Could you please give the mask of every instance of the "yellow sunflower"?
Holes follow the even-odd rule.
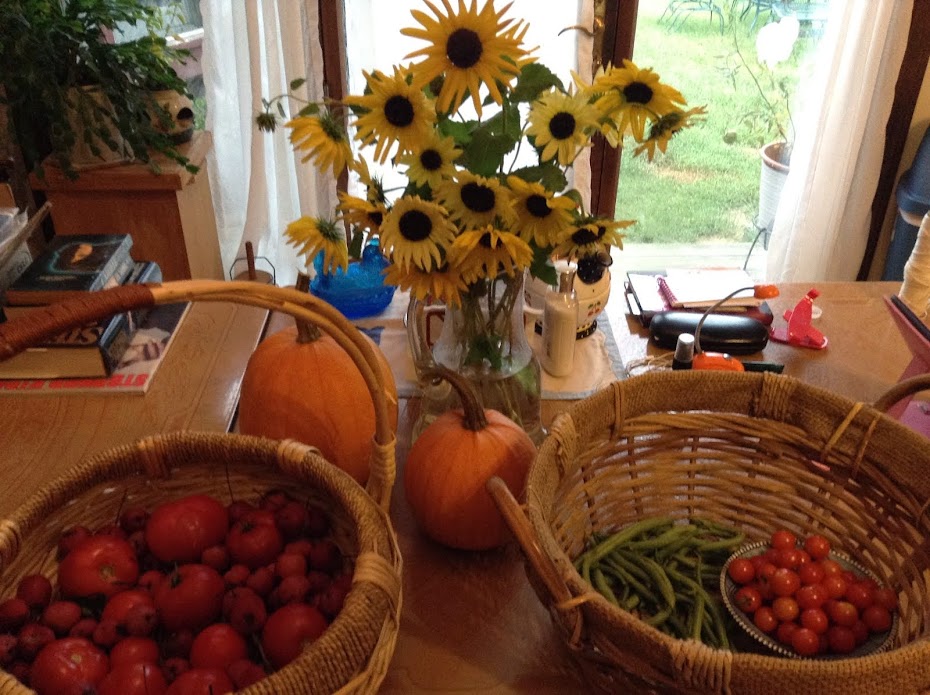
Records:
[[[429,269],[441,266],[444,261],[443,249],[448,249],[452,244],[456,231],[443,208],[438,204],[423,200],[416,195],[399,198],[385,218],[381,230],[382,247],[392,256],[394,263],[406,269],[415,264],[424,269]]]
[[[483,82],[496,104],[502,104],[502,98],[498,84],[508,85],[519,73],[522,65],[534,61],[521,46],[528,26],[521,20],[514,24],[512,19],[504,20],[503,16],[509,8],[509,4],[500,12],[495,11],[492,0],[487,0],[479,12],[476,0],[467,8],[464,0],[459,0],[457,13],[449,0],[442,0],[445,14],[428,0],[424,0],[436,18],[414,9],[412,14],[422,27],[401,29],[401,34],[428,41],[431,45],[409,54],[405,58],[424,56],[423,60],[413,66],[415,88],[422,88],[440,75],[444,77],[437,101],[437,107],[441,113],[456,110],[470,92],[476,113],[481,116],[482,107],[479,89]]]
[[[635,224],[634,220],[614,220],[606,218],[597,218],[577,226],[554,250],[554,255],[568,256],[574,258],[585,256],[600,250],[607,244],[623,249],[623,236],[618,230]]]
[[[386,205],[355,197],[341,191],[338,193],[339,203],[337,210],[342,213],[340,219],[373,232],[378,232],[383,222],[383,218],[387,213]]]
[[[403,154],[397,158],[398,163],[407,165],[406,177],[417,186],[429,186],[434,191],[444,179],[449,178],[455,173],[453,163],[462,153],[460,149],[456,148],[454,139],[450,137],[443,138],[434,130],[429,139],[409,152]]]
[[[451,218],[467,228],[481,227],[494,223],[497,217],[508,224],[513,220],[512,198],[511,193],[495,179],[486,178],[463,170],[457,173],[454,178],[443,181],[435,191],[438,199],[448,211]]]
[[[616,132],[616,137],[621,138],[628,127],[634,138],[640,143],[644,140],[646,122],[660,118],[687,103],[682,94],[669,85],[661,83],[659,75],[650,69],[640,69],[632,61],[624,60],[622,68],[615,68],[604,73],[592,84],[592,91],[600,94],[595,103],[596,107],[611,119],[611,126]]]
[[[553,89],[532,104],[527,118],[528,122],[527,134],[535,138],[535,145],[543,148],[540,160],[547,161],[558,155],[558,161],[563,166],[571,165],[578,153],[579,149],[590,144],[590,134],[599,128],[600,113],[580,94],[569,94]]]
[[[290,140],[295,150],[308,153],[300,161],[305,162],[312,160],[314,165],[322,172],[331,167],[334,176],[338,176],[345,168],[348,161],[352,159],[351,147],[344,129],[339,121],[328,110],[322,110],[318,116],[297,117],[287,122],[284,126],[291,129]]]
[[[348,105],[361,107],[368,111],[357,118],[355,124],[357,131],[356,138],[366,145],[375,144],[375,158],[383,163],[395,141],[401,152],[414,149],[416,145],[429,137],[436,119],[436,114],[431,102],[421,90],[407,82],[408,72],[396,66],[392,78],[379,71],[371,73],[363,72],[370,92],[363,96],[349,96],[344,100]]]
[[[421,268],[415,264],[405,267],[395,263],[390,265],[385,272],[385,282],[410,292],[411,295],[420,300],[425,300],[428,296],[439,300],[452,307],[457,307],[461,305],[461,293],[468,289],[458,269],[447,263],[428,271]]]
[[[572,222],[570,211],[576,207],[576,202],[566,196],[556,196],[538,183],[525,181],[516,176],[508,176],[507,184],[514,196],[514,204],[513,208],[516,219],[513,226],[524,241],[535,241],[537,246],[544,247],[556,244],[567,230]]]
[[[489,224],[483,227],[463,232],[455,240],[452,247],[452,261],[458,267],[465,282],[469,284],[485,278],[492,279],[503,273],[512,276],[530,266],[534,255],[528,244],[513,233],[501,230]]]
[[[357,161],[350,161],[349,168],[357,174],[359,178],[359,182],[366,188],[366,197],[368,201],[373,204],[378,204],[386,206],[387,201],[387,197],[384,190],[382,179],[370,174],[366,159],[360,157]]]
[[[683,129],[694,125],[697,117],[705,115],[707,110],[702,106],[687,111],[675,110],[663,116],[651,125],[647,139],[634,151],[634,156],[638,156],[646,152],[649,162],[653,161],[656,147],[664,154],[666,150],[668,143],[675,134]]]
[[[290,223],[285,230],[285,236],[289,244],[298,248],[298,252],[305,257],[308,266],[318,253],[323,253],[323,273],[332,274],[337,267],[345,271],[348,267],[348,250],[344,231],[341,225],[332,220],[304,216]]]

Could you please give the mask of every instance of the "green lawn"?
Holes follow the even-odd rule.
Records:
[[[716,20],[710,24],[707,13],[693,14],[673,29],[658,21],[668,0],[641,0],[633,60],[641,67],[652,67],[667,82],[681,91],[691,106],[706,105],[708,114],[704,122],[675,136],[664,156],[659,153],[653,162],[631,156],[636,144],[627,147],[622,159],[616,214],[618,218],[638,220],[626,236],[629,242],[652,243],[728,242],[751,240],[756,233],[751,224],[757,208],[760,165],[758,148],[774,137],[761,120],[764,111],[758,92],[734,50],[734,33],[744,56],[756,72],[755,32],[766,22],[764,16],[754,31],[749,27],[751,15],[744,22],[727,20],[723,35]],[[792,89],[801,70],[799,57],[814,40],[803,33],[788,65],[778,67],[777,77],[787,79]]]

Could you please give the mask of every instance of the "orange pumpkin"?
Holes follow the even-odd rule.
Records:
[[[318,448],[326,459],[348,473],[362,485],[367,481],[375,424],[374,408],[370,393],[361,374],[350,357],[334,339],[314,328],[304,333],[293,327],[273,334],[260,343],[248,362],[242,382],[238,424],[240,432],[278,439],[292,438]],[[397,430],[397,389],[389,364],[380,349],[366,336],[377,355],[390,408],[391,428]]]
[[[448,381],[459,394],[464,410],[447,411],[425,429],[413,445],[407,457],[404,478],[406,497],[418,525],[428,536],[447,546],[468,550],[482,550],[504,545],[511,532],[485,486],[490,477],[499,476],[518,499],[523,494],[527,474],[537,448],[522,428],[498,411],[482,408],[474,391],[465,379],[456,373],[441,367],[430,373]]]

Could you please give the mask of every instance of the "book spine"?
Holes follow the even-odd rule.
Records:
[[[135,319],[127,314],[121,314],[121,320],[115,324],[111,324],[110,329],[102,338],[99,345],[107,377],[116,369],[123,355],[130,344],[138,325]]]
[[[134,262],[130,254],[132,243],[131,237],[127,235],[121,244],[115,251],[100,270],[88,291],[95,291],[106,288],[118,286],[130,275],[134,267]]]

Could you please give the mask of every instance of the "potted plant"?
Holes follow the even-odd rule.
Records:
[[[19,145],[27,166],[42,175],[42,164],[48,156],[72,179],[83,166],[130,158],[149,163],[157,152],[195,171],[171,138],[172,117],[153,95],[153,88],[167,89],[186,95],[186,86],[172,66],[186,58],[187,52],[170,47],[163,35],[158,35],[165,22],[160,9],[141,0],[4,0],[0,5],[0,26],[4,26],[4,38],[0,45],[0,99],[9,107],[11,138]],[[136,27],[142,34],[133,40],[118,42],[112,38],[119,27]]]

